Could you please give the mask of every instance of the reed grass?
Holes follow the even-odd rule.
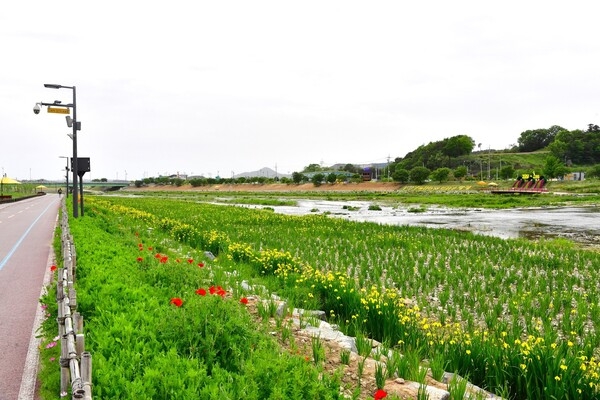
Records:
[[[349,334],[365,333],[371,338],[392,343],[415,363],[427,358],[442,356],[450,370],[469,376],[473,382],[493,390],[506,391],[515,399],[547,397],[596,398],[599,385],[600,310],[598,302],[600,254],[544,242],[501,239],[445,230],[390,226],[352,222],[319,216],[293,217],[239,207],[227,207],[177,200],[112,198],[108,200],[92,199],[92,205],[118,216],[122,215],[162,231],[172,240],[199,250],[211,250],[223,262],[248,267],[256,273],[250,279],[264,279],[299,305],[318,305]],[[414,364],[407,373],[414,374]]]

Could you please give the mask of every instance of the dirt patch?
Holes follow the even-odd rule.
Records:
[[[351,353],[347,365],[342,362],[342,353],[346,350],[337,342],[332,340],[320,339],[324,350],[324,359],[319,361],[326,373],[332,376],[341,371],[341,391],[348,398],[364,400],[373,399],[377,390],[376,379],[376,365],[380,363],[385,365],[385,356],[378,359],[371,357],[363,357],[353,352]],[[314,362],[312,342],[313,338],[295,322],[291,316],[285,316],[282,321],[277,322],[275,318],[269,318],[270,332],[277,340],[281,348],[290,353],[303,358],[308,362]],[[418,399],[418,384],[396,377],[386,380],[384,389],[389,395],[393,394],[402,399]],[[263,322],[258,309],[258,305],[262,301],[256,296],[249,296],[247,306],[248,310],[259,325]],[[425,379],[430,390],[447,390],[447,385],[433,379],[429,372]],[[291,337],[283,338],[282,330],[278,325],[290,327],[289,333]],[[374,348],[380,344],[373,341]]]
[[[371,182],[324,184],[316,187],[313,183],[299,184],[282,184],[278,183],[270,184],[233,184],[211,185],[194,187],[188,184],[180,186],[168,185],[157,185],[153,184],[139,188],[131,187],[122,190],[127,191],[170,191],[213,192],[217,191],[226,192],[350,192],[354,191],[359,192],[386,192],[398,190],[402,184],[391,182]]]

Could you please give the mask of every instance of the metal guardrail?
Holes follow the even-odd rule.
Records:
[[[61,376],[60,389],[62,398],[67,394],[69,385],[71,386],[72,399],[79,399],[92,400],[92,355],[84,350],[85,338],[83,332],[83,318],[77,310],[76,292],[74,285],[76,270],[76,252],[72,237],[69,229],[67,209],[64,200],[61,205],[62,213],[60,224],[62,233],[61,237],[63,261],[63,267],[58,270],[57,287],[58,317],[57,318],[61,349],[60,363],[61,369]]]

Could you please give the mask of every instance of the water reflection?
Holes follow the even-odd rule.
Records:
[[[418,226],[464,230],[479,234],[508,238],[516,238],[520,237],[532,239],[549,238],[565,238],[589,246],[600,246],[600,207],[549,207],[530,209],[491,210],[485,209],[454,209],[432,206],[421,210],[417,206],[401,207],[379,206],[382,210],[370,210],[371,202],[360,201],[300,200],[297,206],[282,206],[274,207],[276,213],[291,215],[304,215],[313,213],[326,214],[334,217],[357,221],[365,221],[383,224]]]

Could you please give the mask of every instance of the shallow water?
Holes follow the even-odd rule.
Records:
[[[356,221],[365,221],[383,224],[433,227],[470,231],[474,233],[506,238],[565,238],[587,246],[600,247],[600,207],[549,207],[530,209],[508,209],[500,210],[478,209],[458,209],[439,207],[427,207],[425,212],[411,212],[419,207],[388,207],[378,204],[382,211],[368,210],[370,202],[355,201],[299,200],[297,206],[281,206],[273,207],[276,213],[292,215],[321,214],[326,213],[331,216]],[[348,207],[357,208],[351,212]]]

